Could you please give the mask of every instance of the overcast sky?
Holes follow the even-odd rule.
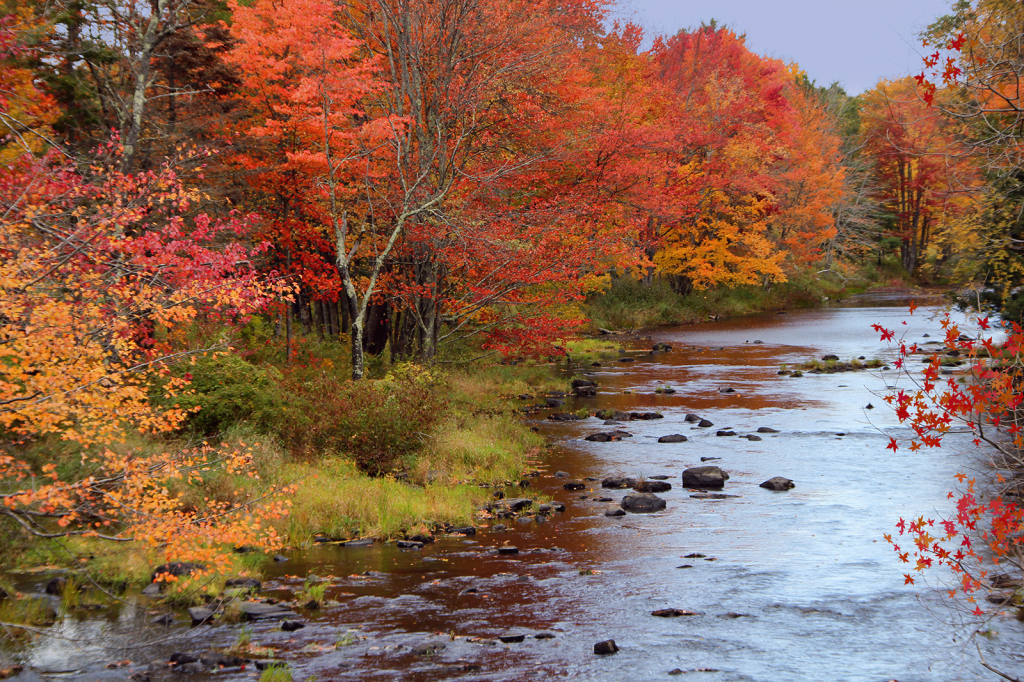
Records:
[[[748,47],[756,53],[798,63],[819,86],[838,81],[852,95],[873,87],[880,78],[896,78],[921,72],[921,49],[917,34],[937,17],[948,13],[952,0],[621,0],[621,13],[645,27],[649,34],[673,34],[681,28],[697,26],[713,18],[746,35]]]

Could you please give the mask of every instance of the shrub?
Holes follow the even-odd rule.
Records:
[[[187,420],[187,425],[207,435],[218,434],[236,422],[249,422],[261,430],[270,428],[281,419],[287,407],[287,402],[279,387],[282,377],[276,368],[268,366],[256,366],[235,355],[219,355],[202,358],[189,368],[193,393],[177,397],[176,402],[183,409],[200,408]]]
[[[294,452],[308,456],[348,453],[363,472],[378,476],[393,471],[402,459],[419,451],[426,442],[428,431],[444,413],[448,403],[444,384],[429,372],[410,366],[400,366],[383,379],[352,382],[325,374],[305,382],[286,384],[296,403],[277,430],[282,442]]]

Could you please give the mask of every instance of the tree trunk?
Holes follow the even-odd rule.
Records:
[[[365,318],[359,314],[359,305],[358,296],[350,281],[346,281],[346,289],[345,294],[347,315],[351,321],[350,341],[351,349],[352,379],[359,380],[363,378],[365,373],[365,363],[363,345],[363,334]]]
[[[330,333],[332,337],[338,337],[341,333],[339,321],[339,317],[338,304],[337,300],[332,300],[327,302],[328,310],[328,317],[330,325]]]
[[[324,329],[326,325],[325,319],[326,319],[323,313],[323,301],[312,300],[312,311],[313,325],[317,334],[318,341],[322,342],[324,339]]]
[[[124,122],[122,137],[123,152],[122,163],[123,170],[130,172],[134,170],[138,153],[138,147],[142,129],[146,102],[146,90],[149,84],[151,65],[154,53],[167,28],[161,29],[161,21],[167,9],[167,0],[158,0],[152,3],[151,12],[145,32],[141,37],[136,61],[133,88],[128,113],[128,120]]]
[[[387,302],[372,303],[368,310],[363,344],[365,352],[374,356],[380,355],[385,349],[389,334],[389,306]]]
[[[419,296],[416,302],[417,310],[417,320],[419,328],[419,357],[422,362],[431,362],[436,355],[437,325],[437,290],[438,278],[433,259],[429,253],[422,253],[416,268],[416,282],[421,291],[426,291],[425,295]]]
[[[292,316],[291,303],[285,306],[284,314],[285,318],[286,339],[285,358],[285,365],[289,364],[291,359],[292,333]]]

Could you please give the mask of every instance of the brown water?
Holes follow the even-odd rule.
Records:
[[[974,643],[962,645],[959,633],[939,621],[949,614],[928,585],[906,586],[891,547],[881,539],[899,517],[945,511],[952,475],[964,467],[966,438],[952,435],[942,452],[887,451],[881,430],[900,430],[878,395],[891,371],[779,377],[778,366],[833,352],[841,358],[882,356],[883,348],[871,323],[907,330],[909,340],[940,339],[939,325],[921,308],[904,328],[905,308],[878,307],[867,300],[862,307],[794,312],[660,331],[652,339],[673,344],[674,351],[649,355],[650,341],[632,343],[632,364],[612,360],[585,371],[601,385],[597,397],[576,399],[566,406],[662,412],[665,419],[624,424],[633,437],[610,443],[584,442],[583,435],[607,429],[598,419],[562,424],[532,417],[553,443],[542,474],[525,491],[509,490],[509,496],[547,493],[568,506],[545,523],[515,524],[508,532],[483,532],[472,538],[444,538],[420,551],[377,545],[369,548],[315,547],[271,568],[264,594],[288,599],[307,573],[333,577],[326,594],[338,604],[303,614],[307,628],[287,634],[268,623],[251,625],[253,641],[272,648],[291,665],[296,680],[655,680],[678,668],[693,680],[858,680],[942,681],[980,678]],[[142,626],[152,616],[124,609],[105,617],[83,616],[55,628],[66,639],[44,641],[20,654],[44,671],[67,670],[73,679],[117,679],[117,671],[99,671],[98,661],[165,656],[169,650],[201,651],[234,643],[242,626],[176,626],[160,633]],[[609,518],[599,497],[621,498],[626,491],[602,490],[595,480],[583,491],[564,491],[555,471],[569,472],[572,479],[668,475],[673,484],[663,513]],[[1024,625],[1007,615],[992,621],[993,636],[979,640],[990,663],[1018,675],[1024,667]],[[738,496],[722,500],[693,499],[678,479],[684,468],[702,464],[701,457],[710,457],[731,475],[724,492]],[[780,430],[758,442],[714,435],[719,428],[750,434],[762,425]],[[792,478],[796,489],[778,494],[757,487],[773,475]],[[690,610],[700,615],[669,619],[650,616],[653,610],[671,607]],[[615,656],[594,656],[593,643],[612,638],[621,649]],[[144,636],[157,641],[147,649],[102,650]],[[709,418],[716,426],[702,430],[682,420],[690,412]],[[413,648],[441,642],[446,647],[432,656],[416,655]],[[684,433],[690,442],[659,445],[657,436]],[[508,543],[521,549],[518,555],[498,555],[493,549]],[[500,644],[494,637],[527,634],[523,643]],[[654,393],[662,384],[676,388],[674,396]],[[235,679],[255,673],[219,672]]]

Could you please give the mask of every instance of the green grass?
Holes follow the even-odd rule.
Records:
[[[585,365],[618,357],[618,352],[622,347],[620,343],[616,342],[614,336],[600,336],[593,338],[582,338],[571,340],[567,343],[566,349],[568,358],[571,362]]]
[[[303,588],[296,596],[297,601],[303,605],[312,602],[321,606],[324,602],[328,583],[320,579],[314,575],[309,575],[304,582]]]
[[[818,370],[827,373],[832,373],[840,371],[875,369],[882,367],[885,363],[876,357],[870,360],[862,361],[855,359],[846,362],[831,360],[826,361],[814,359],[805,361],[801,366],[805,371]],[[787,369],[784,364],[781,369]]]
[[[686,295],[677,294],[666,281],[656,277],[649,286],[629,277],[615,279],[607,291],[589,296],[584,309],[594,329],[628,330],[697,323],[713,318],[732,317],[759,312],[792,308],[816,307],[826,300],[838,300],[852,293],[858,293],[875,286],[904,285],[909,281],[889,262],[880,267],[872,263],[857,269],[847,268],[842,276],[830,272],[817,274],[804,273],[793,275],[788,282],[773,284],[769,291],[759,286],[744,286],[696,291]]]
[[[11,598],[0,601],[0,622],[29,626],[38,626],[53,623],[57,616],[56,612],[50,604],[49,599],[33,596],[27,596],[19,598]]]
[[[201,508],[209,503],[260,497],[269,485],[295,485],[290,515],[274,522],[285,546],[305,546],[320,534],[341,538],[367,537],[391,538],[435,530],[443,524],[469,525],[477,521],[477,509],[492,497],[492,487],[518,481],[534,465],[544,440],[522,424],[517,395],[569,391],[568,378],[552,372],[552,364],[541,360],[502,365],[494,358],[478,362],[446,362],[429,369],[375,362],[376,379],[354,388],[347,382],[346,343],[299,338],[296,345],[318,357],[305,366],[285,371],[275,350],[268,344],[266,326],[256,323],[248,333],[249,361],[269,369],[256,372],[238,361],[208,361],[198,369],[209,375],[208,399],[222,404],[216,420],[194,424],[214,446],[251,445],[259,480],[214,469],[191,481],[177,480],[166,484],[186,508]],[[159,549],[76,537],[41,542],[0,520],[0,567],[48,567],[88,571],[91,578],[110,585],[146,585],[154,566],[169,560]],[[181,604],[198,603],[222,594],[225,579],[236,576],[259,576],[265,554],[228,554],[228,563],[215,574],[181,579],[165,586],[164,600]],[[67,480],[91,473],[76,446],[55,437],[29,443],[19,452],[36,468],[54,461]],[[187,431],[166,437],[131,434],[113,448],[118,452],[148,455],[179,448],[196,438]],[[243,389],[253,378],[276,383],[273,400],[257,399]],[[363,464],[378,442],[391,449],[375,472]],[[367,409],[363,396],[379,389],[385,395],[376,402],[389,409]],[[412,390],[418,391],[415,405],[392,410],[389,405],[407,400]],[[303,432],[303,415],[320,431],[315,438]],[[85,595],[72,589],[65,598],[70,609]],[[363,439],[359,453],[348,447],[352,434]],[[420,405],[431,405],[430,419],[419,419]],[[331,406],[362,408],[360,415]],[[377,441],[365,440],[371,428]],[[279,428],[285,420],[291,420],[290,428]]]
[[[282,663],[281,665],[274,665],[267,668],[262,672],[259,678],[259,682],[293,682],[292,670]]]

